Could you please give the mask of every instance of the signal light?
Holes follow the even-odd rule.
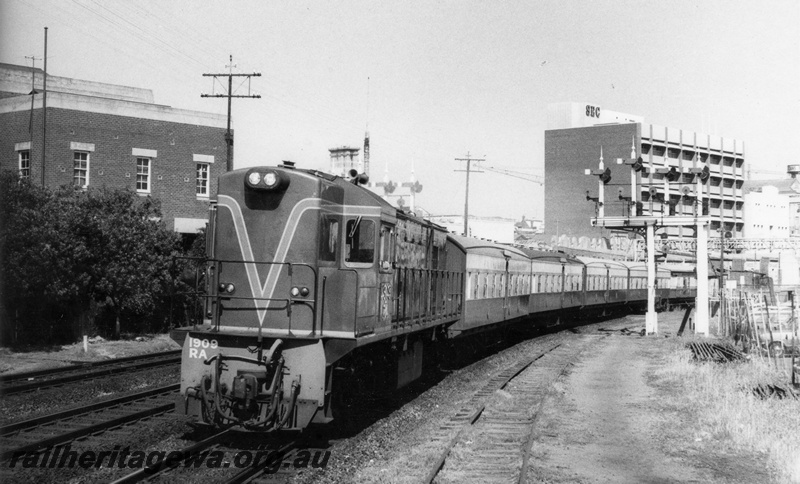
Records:
[[[703,169],[699,175],[702,182],[704,182],[708,180],[710,176],[710,170],[708,166],[706,164]]]
[[[644,214],[644,204],[641,202],[636,202],[636,216],[643,216]]]
[[[585,175],[598,175],[603,184],[607,184],[611,179],[611,171],[609,167],[604,170],[600,169],[596,170],[589,169],[585,169],[584,172]]]
[[[639,172],[643,170],[644,166],[644,161],[642,157],[641,156],[636,159],[632,166],[633,167],[634,171]]]
[[[680,177],[680,174],[675,167],[671,167],[665,176],[669,182],[673,182],[677,181]]]
[[[604,172],[600,175],[600,180],[601,180],[603,184],[608,184],[610,181],[612,177],[611,176],[611,172],[610,168],[606,168]]]

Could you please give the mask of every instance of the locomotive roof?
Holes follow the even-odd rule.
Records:
[[[282,166],[278,166],[277,168],[302,172],[321,178],[329,182],[337,184],[344,189],[347,194],[356,199],[361,203],[369,202],[381,207],[384,213],[403,219],[413,220],[421,224],[434,227],[443,231],[446,231],[444,227],[414,214],[403,210],[392,205],[378,194],[361,185],[357,185],[339,176],[316,170]]]

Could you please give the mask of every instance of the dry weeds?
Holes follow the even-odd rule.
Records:
[[[751,391],[759,385],[778,384],[787,387],[789,379],[785,372],[777,370],[770,360],[754,357],[748,362],[722,364],[693,362],[691,352],[684,347],[686,340],[674,339],[675,349],[669,356],[665,364],[656,374],[661,383],[680,387],[684,392],[676,392],[661,404],[684,408],[696,416],[699,424],[697,440],[707,436],[719,441],[728,441],[741,448],[765,453],[773,467],[780,473],[780,477],[790,482],[800,482],[800,400],[771,398],[762,400]]]

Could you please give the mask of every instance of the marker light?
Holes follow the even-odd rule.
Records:
[[[218,288],[218,292],[231,294],[235,292],[235,288],[234,284],[230,283],[224,283],[224,282],[219,284]]]
[[[300,296],[302,297],[306,297],[308,296],[310,292],[308,288],[306,287],[292,287],[290,293],[292,297],[296,297]]]

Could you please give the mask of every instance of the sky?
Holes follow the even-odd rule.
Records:
[[[473,1],[405,0],[400,2],[352,1],[0,0],[0,62],[31,66],[30,56],[43,58],[44,28],[48,27],[48,74],[151,89],[157,103],[177,108],[227,114],[227,101],[219,98],[201,98],[201,93],[225,93],[227,89],[203,73],[227,73],[233,56],[233,73],[261,73],[249,85],[234,83],[234,94],[260,94],[261,99],[233,99],[235,168],[276,164],[289,159],[302,168],[328,170],[330,147],[362,146],[366,129],[370,132],[371,179],[383,180],[385,169],[396,183],[408,182],[412,171],[423,186],[416,205],[436,215],[464,213],[465,165],[456,158],[484,158],[483,165],[542,176],[547,104],[562,102],[590,103],[609,110],[643,116],[644,122],[744,140],[746,164],[760,177],[781,178],[788,164],[799,163],[796,150],[800,124],[800,1],[751,1],[723,0]],[[470,215],[543,218],[543,187],[536,183],[488,171],[470,175]]]

